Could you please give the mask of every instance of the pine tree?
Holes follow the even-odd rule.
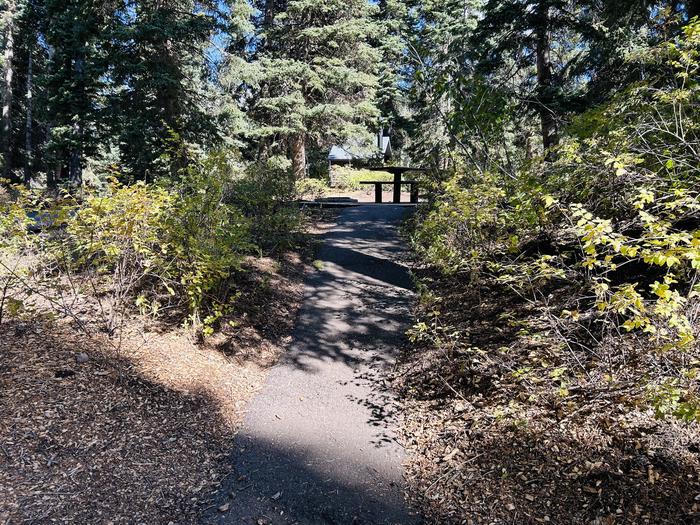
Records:
[[[488,0],[483,9],[483,17],[470,43],[478,60],[480,72],[490,78],[493,84],[510,85],[513,97],[539,116],[542,143],[546,151],[557,144],[559,133],[569,114],[582,111],[604,100],[631,83],[640,80],[640,69],[628,60],[627,54],[632,48],[649,46],[672,35],[663,34],[664,26],[674,32],[680,29],[678,13],[687,9],[686,4],[673,1],[631,0]]]
[[[133,179],[176,174],[186,161],[184,144],[207,145],[217,138],[217,123],[212,118],[212,92],[206,53],[215,30],[219,30],[220,2],[187,0],[176,1],[92,0],[12,0],[3,7],[0,28],[2,32],[3,84],[0,89],[4,110],[0,131],[4,173],[23,166],[25,182],[38,171],[45,171],[49,185],[67,180],[76,185],[81,184],[84,166],[101,162],[107,151],[115,164],[122,167],[125,177]]]
[[[397,126],[405,126],[402,109],[406,102],[405,91],[401,89],[401,83],[406,53],[406,42],[404,38],[407,31],[408,7],[403,0],[379,0],[376,18],[380,30],[379,35],[371,42],[381,53],[381,61],[379,71],[379,86],[377,92],[377,105],[380,111],[382,119],[382,124],[388,126],[391,135],[396,138],[393,132]],[[397,146],[396,140],[393,146]]]
[[[36,0],[28,0],[24,14],[20,21],[24,55],[24,81],[22,85],[24,98],[22,106],[23,112],[23,125],[19,134],[23,140],[19,140],[23,145],[23,160],[24,182],[28,187],[31,183],[35,168],[35,153],[34,140],[36,123],[34,117],[35,95],[35,65],[43,65],[43,53],[39,41],[39,20]]]
[[[67,180],[74,185],[81,185],[86,156],[92,155],[96,152],[103,134],[101,114],[101,98],[106,88],[106,75],[108,68],[104,53],[105,49],[103,27],[109,23],[112,13],[109,3],[96,0],[43,0],[42,35],[48,49],[49,60],[41,79],[42,86],[46,93],[44,100],[44,118],[49,128],[47,148],[49,181]]]
[[[12,110],[14,101],[15,41],[16,23],[21,6],[14,0],[8,0],[5,6],[2,23],[4,41],[3,64],[2,105],[2,151],[4,163],[3,170],[3,178],[10,179],[10,171],[12,167],[11,154],[12,124]]]
[[[529,101],[529,106],[539,115],[543,148],[547,151],[558,143],[559,113],[558,106],[563,92],[562,75],[557,73],[552,62],[552,39],[556,31],[563,31],[575,25],[576,21],[565,8],[570,2],[559,0],[513,0],[503,1],[489,0],[484,8],[484,16],[472,41],[475,47],[480,50],[481,71],[490,75],[509,62],[515,74],[523,78],[523,91],[516,96]],[[560,72],[567,66],[561,65]],[[573,6],[575,14],[578,6]]]
[[[113,133],[120,149],[122,162],[129,176],[134,179],[149,180],[159,176],[176,176],[186,161],[183,147],[185,143],[198,144],[212,139],[216,132],[215,125],[208,117],[205,106],[207,75],[205,60],[205,50],[217,24],[216,16],[206,9],[215,10],[217,6],[212,3],[205,4],[188,0],[172,1],[151,0],[136,2],[126,2],[117,13],[118,23],[115,29],[109,58],[113,63],[112,73],[115,86],[109,99],[114,116]]]
[[[427,1],[407,0],[407,19],[404,36],[407,59],[404,68],[404,83],[409,86],[409,97],[412,110],[410,135],[422,137],[411,145],[410,150],[413,157],[421,163],[429,162],[440,168],[446,168],[449,161],[447,151],[456,147],[458,132],[452,124],[453,117],[469,113],[461,87],[473,77],[473,60],[470,54],[469,41],[475,29],[482,1],[478,0],[431,0]]]
[[[377,24],[372,18],[375,9],[364,0],[290,0],[286,2],[270,0],[258,5],[261,15],[255,20],[256,31],[252,38],[255,50],[249,58],[251,68],[244,73],[240,67],[236,70],[242,76],[240,84],[246,86],[248,114],[253,125],[248,137],[261,142],[259,154],[288,151],[296,178],[304,177],[307,167],[307,147],[325,145],[348,136],[367,132],[367,126],[377,121],[378,113],[374,100],[377,84],[377,69],[381,54],[368,43],[377,31]]]

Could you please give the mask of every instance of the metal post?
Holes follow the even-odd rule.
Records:
[[[380,181],[379,183],[375,183],[375,202],[378,203],[382,203],[383,201],[382,183]]]

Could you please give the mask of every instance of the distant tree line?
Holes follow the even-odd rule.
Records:
[[[456,147],[483,164],[495,155],[509,163],[556,145],[568,118],[649,74],[648,69],[628,58],[635,47],[652,45],[677,33],[684,22],[700,13],[700,2],[629,0],[221,0],[5,0],[0,3],[2,120],[0,130],[3,178],[15,181],[43,180],[49,186],[65,182],[80,184],[88,174],[100,177],[112,174],[126,181],[174,177],[188,161],[188,150],[231,146],[245,159],[256,160],[275,155],[287,156],[297,177],[303,177],[333,142],[374,132],[379,125],[390,130],[397,150],[417,162],[447,165]]]

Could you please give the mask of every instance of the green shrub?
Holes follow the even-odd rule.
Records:
[[[305,178],[300,180],[296,181],[296,193],[301,198],[317,199],[323,197],[328,192],[329,188],[328,184],[325,180],[310,178]]]
[[[114,180],[103,193],[85,193],[79,199],[66,195],[59,201],[38,197],[26,191],[5,208],[0,228],[5,237],[14,240],[14,246],[7,241],[4,248],[35,255],[34,267],[28,271],[25,286],[38,290],[54,305],[66,281],[86,281],[89,290],[99,302],[108,331],[113,332],[130,307],[135,304],[143,311],[157,316],[164,307],[186,311],[186,323],[210,333],[213,325],[223,314],[236,294],[229,280],[233,271],[239,269],[243,256],[252,250],[249,222],[238,209],[223,202],[230,189],[232,173],[220,156],[212,155],[190,166],[175,184],[163,185],[137,183],[126,187]],[[45,217],[40,235],[28,235],[29,217]],[[102,304],[101,297],[109,298]]]
[[[286,249],[295,245],[298,239],[298,235],[305,227],[305,218],[297,203],[297,191],[295,180],[291,173],[288,160],[275,157],[264,163],[252,165],[233,182],[227,201],[233,204],[250,220],[252,238],[255,244],[263,250],[274,251]]]
[[[331,176],[334,187],[342,190],[355,191],[362,189],[361,181],[393,181],[393,175],[386,172],[377,172],[364,169],[358,169],[349,167],[333,166]]]
[[[505,193],[496,183],[493,177],[485,174],[480,181],[465,186],[463,176],[456,174],[440,186],[431,207],[420,211],[418,226],[413,238],[414,246],[422,257],[429,263],[447,273],[478,267],[499,248],[502,242],[507,221],[501,206]]]
[[[547,349],[570,370],[589,370],[598,366],[599,356],[623,346],[645,353],[648,363],[658,362],[658,370],[676,369],[677,373],[659,383],[658,377],[640,378],[640,387],[647,386],[658,413],[680,414],[687,419],[700,419],[700,403],[695,386],[696,366],[688,367],[688,362],[697,362],[700,297],[700,167],[696,153],[700,142],[700,87],[696,80],[700,65],[700,21],[687,26],[684,38],[657,47],[636,60],[647,60],[664,73],[633,86],[619,96],[577,118],[548,162],[526,162],[515,175],[504,168],[490,173],[456,167],[454,176],[434,187],[429,205],[419,213],[413,240],[424,260],[445,273],[470,271],[515,292],[541,313],[566,352],[558,353],[554,340]],[[425,322],[416,333],[432,331]]]

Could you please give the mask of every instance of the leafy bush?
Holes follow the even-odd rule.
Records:
[[[134,303],[143,311],[157,316],[165,306],[169,309],[185,308],[186,322],[210,333],[213,325],[223,314],[234,296],[229,279],[233,271],[239,268],[243,255],[251,250],[249,222],[237,208],[223,203],[231,186],[231,173],[221,156],[213,155],[190,166],[177,182],[169,186],[138,184],[124,186],[114,180],[104,193],[86,193],[79,199],[67,194],[57,201],[22,190],[18,199],[6,204],[1,224],[5,251],[35,254],[33,265],[24,272],[24,288],[36,290],[54,306],[65,308],[62,291],[67,282],[84,281],[100,304],[107,330],[113,332]],[[41,232],[37,235],[28,235],[29,227],[41,217]]]
[[[692,79],[699,69],[700,24],[696,22],[686,27],[684,39],[663,45],[639,57],[664,68],[669,74],[634,86],[605,106],[586,114],[573,125],[571,137],[560,148],[558,160],[543,173],[550,186],[561,188],[546,200],[553,223],[577,238],[582,252],[578,258],[597,297],[596,308],[603,313],[609,312],[621,318],[624,329],[646,331],[660,345],[672,344],[683,347],[693,343],[696,334],[686,313],[700,291],[696,285],[700,270],[700,168],[696,154],[700,137],[697,117],[700,113],[700,88]],[[626,267],[645,268],[630,280],[619,277]]]
[[[389,182],[393,180],[393,176],[389,173],[372,171],[365,169],[358,169],[349,167],[335,166],[332,169],[331,177],[334,187],[343,190],[356,191],[364,188],[359,182],[368,180],[377,181],[385,181]]]
[[[700,144],[700,87],[696,80],[700,65],[700,22],[688,25],[684,38],[648,51],[642,58],[653,64],[659,76],[637,84],[603,106],[591,110],[575,120],[549,162],[526,163],[512,179],[459,167],[448,181],[440,183],[428,207],[420,213],[414,237],[415,246],[426,261],[446,274],[467,271],[504,284],[542,312],[566,352],[557,356],[565,370],[596,368],[602,355],[629,340],[634,348],[648,352],[648,367],[658,367],[641,384],[659,414],[681,414],[684,419],[700,419],[700,404],[694,383],[697,372],[697,343],[700,321],[700,170],[697,155]],[[435,332],[437,323],[417,325],[414,335],[448,344]],[[557,349],[552,344],[547,362]],[[444,333],[456,333],[449,326]]]
[[[497,250],[507,222],[501,206],[505,194],[490,175],[484,175],[479,181],[468,185],[464,183],[465,177],[456,173],[451,179],[441,185],[431,207],[420,212],[419,219],[420,226],[416,231],[413,239],[414,245],[420,255],[429,263],[448,273],[464,270],[474,266],[478,268],[486,258]]]
[[[296,189],[297,195],[301,198],[307,198],[314,199],[323,197],[327,192],[329,188],[327,182],[321,179],[307,178],[296,181]]]
[[[164,256],[159,261],[164,268],[171,269],[172,275],[161,276],[162,281],[168,277],[184,286],[190,310],[194,315],[204,305],[208,306],[204,324],[208,326],[219,318],[232,295],[229,279],[232,271],[240,269],[243,254],[250,253],[253,248],[250,222],[240,209],[225,202],[233,187],[232,179],[239,171],[228,166],[225,155],[221,153],[206,157],[203,162],[189,166],[186,176],[174,187],[178,197],[165,223],[166,252],[161,248],[159,256]],[[168,259],[168,252],[175,252],[174,262]],[[192,316],[193,322],[199,322],[197,315]]]
[[[298,196],[295,180],[290,171],[289,161],[279,158],[273,158],[264,163],[252,165],[233,182],[227,201],[236,206],[249,219],[253,242],[262,249],[274,251],[292,247],[296,242],[299,234],[305,227],[305,218],[296,202]]]
[[[673,225],[684,219],[699,214],[700,202],[698,193],[679,188],[672,194],[666,194],[658,202],[652,193],[642,191],[635,202],[638,212],[636,219],[640,229],[617,231],[611,220],[597,218],[579,205],[573,205],[568,211],[575,232],[579,237],[585,257],[581,264],[588,272],[591,286],[597,297],[596,307],[600,313],[609,312],[624,320],[622,326],[627,331],[640,330],[651,335],[659,345],[669,344],[685,347],[695,342],[694,329],[685,309],[700,295],[700,286],[694,285],[700,272],[700,228],[692,232]],[[613,283],[612,274],[630,264],[641,265],[647,269],[647,281]]]

